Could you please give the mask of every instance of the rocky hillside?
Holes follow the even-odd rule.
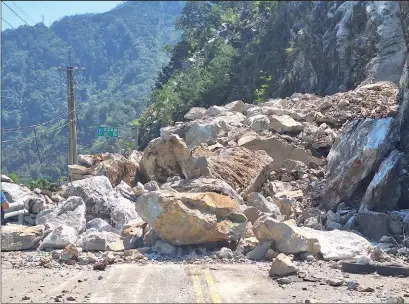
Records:
[[[184,114],[193,106],[223,105],[234,100],[242,100],[248,103],[261,103],[273,98],[289,97],[294,93],[311,93],[322,96],[355,89],[358,85],[382,81],[391,81],[397,84],[402,74],[402,66],[405,60],[405,42],[399,14],[400,7],[398,2],[357,1],[271,2],[256,1],[231,3],[191,2],[186,5],[179,20],[179,26],[183,31],[182,40],[173,47],[171,63],[163,69],[157,89],[151,97],[150,106],[140,121],[144,128],[142,144],[146,145],[152,138],[159,136],[160,127],[182,120]],[[196,30],[199,25],[206,30],[200,31]]]

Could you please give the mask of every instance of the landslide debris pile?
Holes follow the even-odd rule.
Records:
[[[37,248],[45,252],[37,262],[44,267],[66,264],[92,265],[97,270],[115,262],[145,261],[154,259],[242,261],[255,260],[272,261],[270,276],[282,276],[297,272],[296,260],[315,260],[401,261],[409,258],[409,206],[403,190],[407,188],[407,151],[398,150],[400,127],[399,120],[398,87],[388,82],[360,86],[355,90],[324,97],[307,94],[295,94],[289,98],[271,100],[263,104],[253,105],[237,101],[221,106],[206,108],[193,108],[185,115],[186,121],[162,129],[160,137],[152,140],[143,152],[135,151],[128,157],[110,153],[79,156],[79,165],[69,166],[72,181],[54,193],[38,189],[31,191],[26,187],[14,184],[6,176],[2,177],[2,188],[11,203],[21,202],[29,212],[25,219],[28,226],[6,225],[1,232],[2,251],[17,251]],[[22,264],[20,259],[9,259],[15,268]]]

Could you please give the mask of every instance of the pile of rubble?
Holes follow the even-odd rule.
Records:
[[[364,264],[370,261],[409,261],[409,240],[403,232],[409,230],[409,210],[397,210],[401,203],[402,174],[408,174],[403,169],[402,153],[394,145],[396,126],[393,116],[397,111],[397,87],[388,83],[379,83],[360,87],[354,91],[323,97],[306,94],[295,94],[290,98],[270,101],[256,106],[237,101],[222,107],[192,108],[185,116],[189,121],[161,129],[161,137],[152,140],[143,152],[134,151],[129,158],[114,154],[80,155],[78,166],[70,166],[70,173],[73,180],[56,193],[32,192],[25,187],[2,181],[3,191],[14,200],[23,200],[31,214],[33,226],[7,225],[2,231],[2,251],[37,249],[52,252],[46,261],[40,263],[91,264],[94,269],[103,269],[114,261],[144,261],[162,257],[182,260],[213,259],[225,261],[272,261],[270,275],[281,276],[298,272],[293,260],[354,260]],[[91,252],[107,252],[99,255]]]

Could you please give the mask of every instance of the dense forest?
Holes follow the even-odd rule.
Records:
[[[170,59],[165,45],[175,43],[181,38],[174,26],[176,16],[180,15],[185,2],[133,2],[129,1],[106,13],[67,16],[47,27],[42,22],[34,26],[21,26],[15,30],[4,30],[2,36],[2,171],[7,174],[14,173],[23,181],[44,177],[54,180],[67,175],[67,125],[66,76],[64,71],[58,71],[57,66],[64,67],[70,64],[80,67],[75,76],[75,96],[77,103],[78,133],[78,153],[90,153],[112,151],[117,148],[131,148],[130,133],[131,124],[146,107],[146,99],[155,83],[159,71]],[[96,126],[120,127],[120,137],[118,143],[115,139],[95,138]],[[30,127],[44,122],[49,122],[35,128]]]

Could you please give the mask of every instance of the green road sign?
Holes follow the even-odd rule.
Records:
[[[119,132],[118,128],[104,127],[97,127],[96,134],[96,136],[105,137],[117,137],[119,136]]]

